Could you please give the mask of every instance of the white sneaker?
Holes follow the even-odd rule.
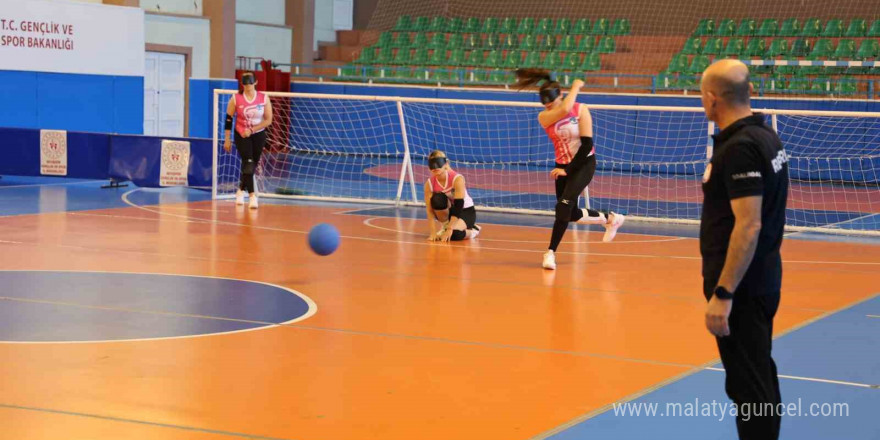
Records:
[[[543,268],[551,270],[556,270],[555,254],[552,250],[548,250],[543,256]]]
[[[625,220],[624,216],[620,214],[611,212],[610,217],[610,222],[605,224],[606,231],[603,238],[603,242],[611,242],[614,238],[618,230]]]
[[[258,198],[256,194],[251,194],[249,198],[249,208],[252,209],[257,209],[258,207]]]
[[[236,192],[235,199],[235,204],[238,205],[244,205],[244,199],[245,193],[243,190],[239,190]]]
[[[606,224],[607,220],[604,214],[600,212],[598,217],[593,217],[589,216],[587,209],[582,209],[583,213],[583,217],[576,222],[582,224]]]

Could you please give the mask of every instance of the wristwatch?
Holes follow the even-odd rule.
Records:
[[[724,287],[719,285],[714,290],[714,295],[720,299],[724,300],[733,299],[734,295],[734,294],[730,292],[725,288]]]

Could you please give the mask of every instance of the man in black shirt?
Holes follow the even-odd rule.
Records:
[[[727,59],[715,63],[705,70],[701,82],[702,102],[708,118],[718,125],[720,132],[714,136],[713,156],[703,176],[704,199],[700,232],[700,247],[703,263],[704,294],[707,300],[706,327],[715,336],[726,375],[725,391],[738,407],[737,428],[740,439],[778,439],[781,420],[781,401],[776,366],[771,356],[773,322],[780,299],[782,268],[780,249],[782,243],[788,187],[787,157],[779,137],[766,123],[763,115],[752,112],[750,105],[751,86],[747,67],[738,60]]]

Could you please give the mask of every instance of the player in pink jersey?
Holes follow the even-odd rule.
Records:
[[[244,92],[235,94],[228,104],[225,131],[224,150],[229,153],[231,149],[233,118],[235,114],[235,130],[234,141],[242,163],[239,188],[236,194],[236,204],[243,205],[245,192],[249,193],[249,207],[255,210],[258,206],[254,178],[255,172],[259,163],[262,151],[266,143],[266,128],[271,125],[273,116],[271,102],[266,95],[256,90],[256,84],[255,75],[251,72],[245,72],[240,80]]]
[[[480,234],[480,226],[476,224],[476,212],[473,201],[467,190],[464,176],[452,170],[445,154],[441,151],[435,150],[429,155],[428,162],[431,176],[427,181],[424,188],[424,196],[430,230],[429,241],[457,241],[475,238]],[[440,231],[436,230],[435,219],[443,225]]]
[[[568,227],[569,221],[585,224],[602,224],[607,229],[602,241],[607,242],[612,240],[624,220],[624,216],[614,212],[605,213],[590,209],[579,209],[578,201],[581,194],[591,181],[596,169],[595,149],[593,143],[592,119],[588,109],[575,101],[584,82],[580,80],[575,80],[567,96],[563,99],[559,83],[553,80],[548,71],[537,69],[520,69],[516,71],[518,80],[516,85],[521,88],[540,84],[539,96],[545,109],[539,113],[538,120],[553,143],[555,154],[555,166],[550,175],[555,181],[557,201],[555,208],[555,219],[549,247],[543,258],[543,267],[552,270],[556,268],[555,253]]]

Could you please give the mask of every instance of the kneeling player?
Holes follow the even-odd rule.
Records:
[[[435,150],[429,156],[428,164],[432,175],[425,184],[424,193],[426,208],[430,230],[429,241],[456,241],[476,238],[480,232],[480,227],[476,223],[476,212],[473,201],[467,191],[464,176],[452,170],[443,151]],[[442,224],[441,230],[437,230],[435,220]]]

